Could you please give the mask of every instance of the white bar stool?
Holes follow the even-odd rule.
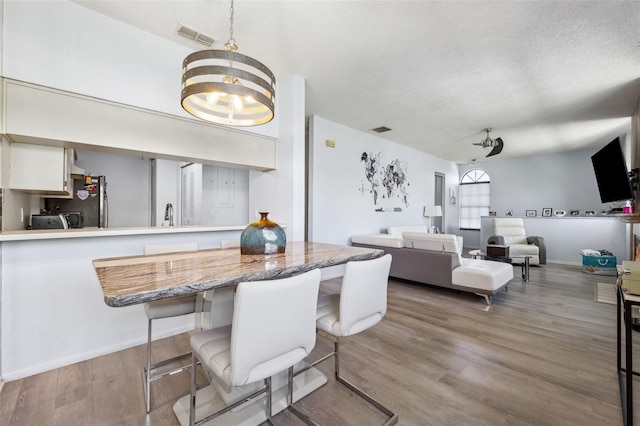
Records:
[[[242,282],[237,287],[234,302],[233,320],[231,325],[201,332],[191,337],[192,359],[191,386],[190,425],[201,425],[266,393],[266,421],[272,425],[272,401],[271,376],[288,369],[287,409],[292,407],[293,383],[293,366],[304,359],[314,349],[316,338],[316,310],[321,272],[317,269],[293,277],[266,281]],[[230,391],[234,387],[243,386],[264,380],[264,386],[255,392],[196,422],[196,367],[198,360],[210,377]]]
[[[151,382],[162,378],[185,370],[191,367],[189,363],[169,371],[156,375],[152,374],[153,370],[175,362],[189,355],[188,352],[181,355],[152,364],[151,365],[152,353],[152,320],[181,316],[195,313],[196,309],[197,294],[187,296],[151,302],[145,303],[144,308],[148,321],[147,346],[146,364],[143,371],[146,411],[148,414],[151,410]],[[198,243],[183,243],[181,244],[169,244],[147,245],[144,248],[144,255],[150,255],[174,252],[198,251]]]
[[[381,321],[387,310],[387,288],[392,256],[388,254],[379,258],[371,260],[348,262],[346,266],[340,289],[340,294],[320,294],[318,302],[316,327],[334,342],[334,351],[314,362],[295,374],[299,374],[333,356],[335,360],[335,379],[388,416],[384,425],[392,425],[398,422],[398,415],[377,400],[342,377],[339,369],[340,339],[366,330]]]

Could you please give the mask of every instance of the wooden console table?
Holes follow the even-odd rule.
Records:
[[[635,324],[632,315],[632,310],[640,306],[640,296],[624,293],[622,285],[617,285],[617,370],[619,379],[620,395],[623,420],[623,425],[628,426],[633,425],[633,376],[640,376],[640,373],[633,370],[633,352],[632,347],[633,343],[632,335],[634,330],[640,331],[640,326]],[[624,323],[625,359],[625,368],[622,367],[622,326]]]

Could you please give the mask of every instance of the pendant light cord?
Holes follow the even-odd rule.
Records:
[[[227,43],[231,45],[235,45],[235,40],[233,35],[234,33],[233,27],[234,21],[234,0],[231,0],[230,11],[230,37]]]

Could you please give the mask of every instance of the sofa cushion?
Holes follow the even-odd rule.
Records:
[[[509,245],[510,246],[516,244],[527,244],[527,240],[526,236],[511,236],[503,235],[504,241],[505,241],[505,245]]]
[[[353,243],[370,245],[386,247],[401,248],[405,246],[402,236],[398,236],[386,234],[376,234],[372,235],[367,235],[351,236],[351,242]]]
[[[412,225],[390,226],[387,229],[387,233],[394,236],[401,237],[404,232],[408,232],[427,233],[428,231],[428,226],[424,224],[420,224],[418,225]]]
[[[462,250],[462,237],[451,234],[434,234],[410,232],[404,232],[402,235],[404,239],[405,247],[451,253],[461,254]]]
[[[486,260],[472,259],[464,259],[463,264],[456,268],[452,272],[452,282],[454,285],[490,291],[493,292],[499,289],[508,283],[513,277],[513,265],[506,263]]]

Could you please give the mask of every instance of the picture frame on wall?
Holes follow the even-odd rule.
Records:
[[[537,210],[526,210],[526,217],[533,217],[537,216]]]
[[[551,217],[552,215],[552,208],[543,208],[542,211],[542,216],[545,217]]]

